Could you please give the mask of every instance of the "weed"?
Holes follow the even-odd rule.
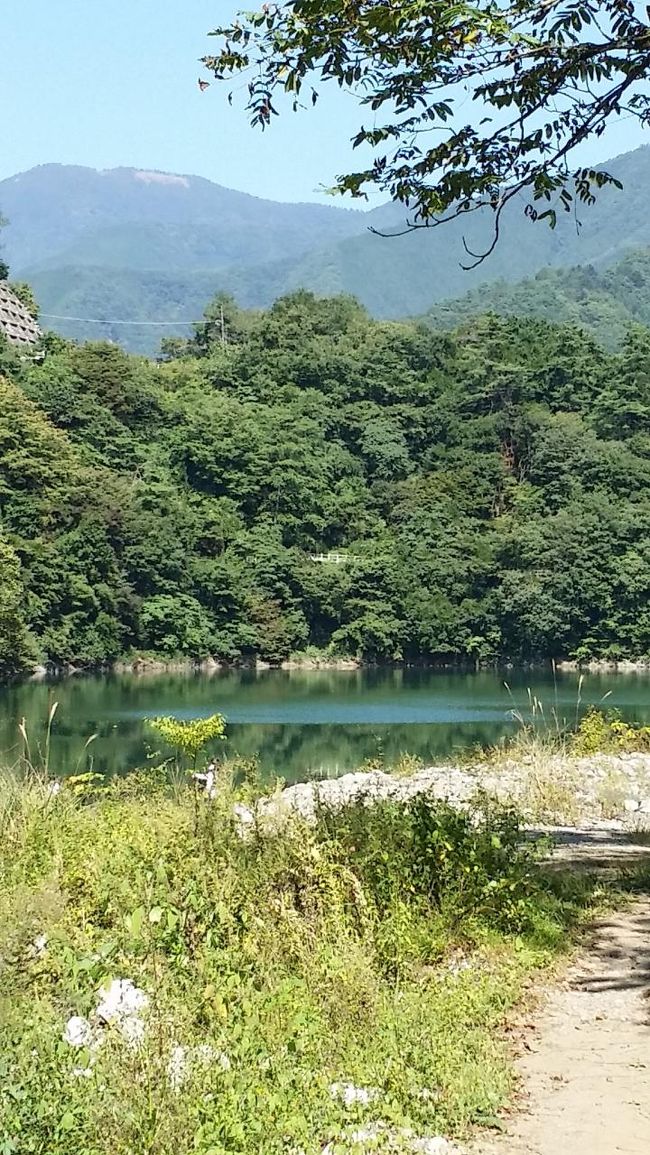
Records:
[[[623,722],[617,711],[603,712],[593,708],[582,719],[576,731],[571,749],[577,754],[586,755],[597,753],[650,752],[650,727]]]
[[[225,718],[218,713],[209,717],[184,720],[169,716],[149,719],[147,724],[174,750],[174,764],[178,774],[188,770],[195,773],[199,756],[212,742],[225,740]]]
[[[499,1028],[506,1010],[518,999],[532,967],[550,958],[591,903],[589,889],[540,870],[537,850],[523,837],[515,812],[480,798],[470,815],[424,800],[351,806],[337,815],[322,813],[315,828],[291,821],[277,833],[240,838],[232,818],[233,789],[255,791],[257,767],[233,763],[213,802],[197,798],[191,786],[172,785],[162,772],[107,781],[100,792],[79,794],[65,789],[52,800],[42,783],[2,778],[0,799],[0,1152],[96,1155],[191,1155],[253,1151],[273,1155],[297,1149],[315,1155],[350,1126],[379,1116],[390,1127],[411,1127],[418,1134],[458,1132],[492,1115],[511,1089],[510,1067]],[[149,996],[143,1042],[135,1047],[106,1027],[101,1046],[75,1049],[61,1037],[70,1015],[92,1018],[100,984],[119,977],[129,978]],[[351,1082],[378,1090],[377,1103],[344,1105],[330,1094],[331,1083]],[[169,1067],[179,1054],[188,1056],[181,1086]],[[454,968],[459,949],[468,966]]]

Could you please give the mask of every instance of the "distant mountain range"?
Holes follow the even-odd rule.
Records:
[[[78,166],[44,165],[0,182],[0,211],[10,222],[1,237],[14,278],[31,281],[48,325],[76,338],[111,337],[134,349],[153,352],[163,334],[185,331],[181,322],[200,317],[207,302],[219,289],[231,292],[244,306],[265,306],[281,294],[301,286],[323,295],[351,292],[377,317],[419,315],[446,298],[463,298],[429,315],[441,323],[490,307],[519,311],[522,293],[508,296],[511,283],[560,266],[593,265],[599,293],[609,293],[609,281],[597,281],[603,270],[639,248],[650,247],[650,216],[646,210],[650,183],[650,146],[622,155],[604,166],[623,182],[624,190],[604,189],[593,209],[580,207],[581,228],[573,215],[562,215],[554,232],[525,218],[522,204],[511,204],[495,254],[475,270],[463,271],[463,237],[472,251],[484,250],[490,237],[491,215],[483,214],[438,228],[396,237],[374,236],[369,227],[391,233],[403,227],[404,210],[390,204],[367,212],[313,204],[283,204],[246,195],[197,177],[122,168],[102,172]],[[542,316],[562,311],[555,295],[575,293],[577,273],[564,280],[549,275],[534,282]],[[126,326],[110,322],[177,321],[179,327]],[[49,315],[89,318],[103,323],[51,320]],[[530,285],[521,289],[532,310]]]

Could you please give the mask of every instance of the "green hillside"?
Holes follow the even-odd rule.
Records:
[[[44,363],[34,364],[0,349],[0,488],[3,514],[0,547],[0,667],[15,671],[36,658],[93,665],[135,651],[277,661],[309,645],[375,660],[524,660],[573,655],[638,656],[650,653],[650,333],[635,329],[619,353],[609,353],[579,330],[519,318],[476,320],[454,335],[411,323],[375,321],[350,297],[320,300],[301,292],[276,302],[269,311],[243,312],[224,300],[216,318],[157,364],[105,343],[76,346],[50,340]],[[344,557],[335,564],[318,559],[332,551]]]
[[[460,266],[468,260],[463,241],[476,253],[488,247],[492,222],[489,214],[402,236],[374,235],[368,226],[389,234],[403,227],[403,210],[389,204],[365,214],[328,206],[279,204],[240,194],[199,178],[121,169],[106,172],[49,165],[0,183],[0,206],[11,222],[3,238],[14,275],[32,282],[46,322],[72,338],[110,337],[133,350],[151,354],[158,348],[158,329],[149,326],[91,325],[58,319],[65,316],[136,321],[194,320],[215,291],[229,291],[246,307],[268,307],[277,296],[303,287],[323,296],[344,292],[353,295],[378,319],[423,314],[434,303],[452,298],[459,317],[475,310],[474,301],[455,303],[469,291],[484,296],[484,284],[499,282],[493,308],[507,307],[507,286],[545,270],[591,265],[596,269],[591,310],[549,300],[556,287],[562,297],[565,281],[547,281],[548,303],[532,310],[546,316],[579,320],[611,342],[618,339],[627,318],[627,298],[609,306],[609,287],[597,276],[632,250],[650,247],[650,223],[645,206],[650,179],[650,147],[617,158],[607,166],[624,184],[623,190],[605,188],[592,209],[584,209],[581,228],[572,215],[560,215],[556,230],[533,224],[523,215],[524,201],[510,205],[503,223],[502,240],[489,260],[468,272]],[[163,326],[161,332],[185,334],[186,327]],[[565,287],[569,303],[574,300],[573,281]]]
[[[38,266],[113,265],[120,262],[128,269],[167,269],[190,270],[223,266],[236,262],[258,264],[267,260],[298,256],[310,248],[364,230],[364,214],[333,206],[279,203],[244,194],[199,177],[124,168],[102,171],[77,166],[43,165],[0,182],[0,207],[9,224],[2,238],[7,258],[17,274]]]
[[[256,306],[260,301],[257,270],[244,268],[229,276],[220,271],[184,273],[114,269],[107,267],[80,266],[46,269],[30,274],[30,280],[42,311],[44,326],[75,340],[108,340],[118,343],[131,352],[152,355],[156,354],[163,336],[187,336],[191,329],[187,322],[200,321],[207,302],[219,291],[231,290],[245,306]],[[269,277],[268,288],[272,295],[279,296],[285,288],[284,265],[277,267],[277,281]],[[110,321],[102,324],[52,319],[50,315],[99,319],[106,318]],[[148,322],[153,319],[179,323],[162,325],[112,324],[111,319]]]
[[[544,269],[534,277],[512,284],[501,280],[495,283],[486,283],[458,299],[435,304],[425,315],[424,320],[434,328],[453,329],[474,317],[488,313],[501,315],[538,317],[545,320],[578,325],[589,332],[608,348],[618,347],[632,323],[650,326],[650,249],[634,252],[612,267],[600,270],[591,265],[569,269]]]

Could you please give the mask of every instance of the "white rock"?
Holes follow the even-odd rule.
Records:
[[[94,1073],[91,1065],[86,1067],[74,1067],[71,1072],[71,1075],[76,1078],[92,1078]]]
[[[199,1066],[204,1069],[213,1064],[220,1066],[223,1071],[231,1069],[231,1063],[228,1055],[217,1050],[209,1044],[201,1044],[193,1048],[177,1045],[172,1049],[167,1067],[167,1074],[170,1085],[174,1091],[179,1091],[191,1073],[192,1066]]]
[[[145,1031],[145,1025],[141,1015],[147,1009],[149,1002],[148,996],[129,979],[115,979],[107,986],[102,986],[99,991],[100,1001],[94,1014],[101,1024],[114,1026],[131,1046],[136,1047],[142,1042]]]
[[[93,1044],[94,1038],[93,1030],[89,1020],[82,1016],[73,1016],[67,1021],[63,1035],[63,1040],[71,1046],[76,1048],[89,1047]]]
[[[351,1083],[341,1083],[335,1082],[330,1085],[330,1093],[333,1098],[343,1102],[347,1107],[356,1104],[367,1105],[376,1100],[379,1095],[379,1091],[375,1088],[370,1088],[358,1087]]]
[[[170,1085],[175,1092],[180,1090],[187,1076],[187,1048],[181,1045],[177,1045],[172,1049],[167,1066],[167,1077]]]
[[[122,1036],[127,1043],[134,1048],[140,1046],[144,1039],[145,1033],[145,1023],[141,1018],[134,1016],[126,1016],[115,1023]]]
[[[410,1148],[414,1155],[462,1155],[462,1149],[454,1143],[442,1136],[416,1138],[410,1144]]]
[[[322,1155],[334,1155],[335,1151],[338,1155],[343,1151],[357,1151],[366,1144],[372,1144],[374,1148],[379,1137],[386,1132],[386,1124],[382,1122],[376,1122],[350,1132],[337,1138],[334,1142],[328,1144],[323,1148]]]
[[[99,991],[100,1001],[96,1009],[96,1015],[102,1022],[109,1023],[128,1017],[138,1016],[148,1007],[149,999],[145,992],[134,985],[133,981],[129,979],[115,979],[110,982],[108,986],[102,986]]]
[[[623,803],[623,807],[624,811],[628,813],[632,813],[637,811],[641,808],[641,803],[636,799],[630,798],[626,798]]]
[[[236,832],[242,838],[246,838],[252,830],[255,824],[255,815],[251,809],[242,803],[235,803],[233,807],[233,814],[235,821]]]
[[[37,959],[42,958],[45,954],[47,949],[48,939],[46,934],[42,933],[36,937],[27,949],[28,956],[32,959]]]
[[[450,1140],[442,1136],[416,1137],[411,1130],[404,1128],[390,1130],[385,1122],[377,1121],[340,1136],[336,1141],[326,1146],[321,1155],[330,1155],[342,1151],[357,1152],[365,1147],[376,1150],[377,1141],[381,1139],[387,1145],[387,1149],[411,1152],[414,1155],[464,1155],[464,1150]]]
[[[359,1145],[371,1142],[374,1143],[386,1128],[385,1124],[378,1122],[359,1129],[352,1132],[349,1137],[349,1142],[353,1145]]]

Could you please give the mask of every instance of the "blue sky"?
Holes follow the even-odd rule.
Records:
[[[22,0],[18,6],[5,1],[0,19],[1,68],[0,76],[0,179],[44,162],[76,163],[101,168],[125,165],[203,175],[230,187],[281,200],[327,200],[323,190],[339,172],[360,164],[348,143],[361,118],[352,99],[334,91],[312,112],[281,117],[266,134],[250,129],[240,108],[229,108],[220,85],[201,94],[196,83],[201,71],[198,59],[215,47],[206,32],[231,16],[236,7],[255,7],[255,0],[236,5],[227,0]],[[582,150],[581,161],[596,163],[645,142],[635,121],[619,122],[600,140]]]

